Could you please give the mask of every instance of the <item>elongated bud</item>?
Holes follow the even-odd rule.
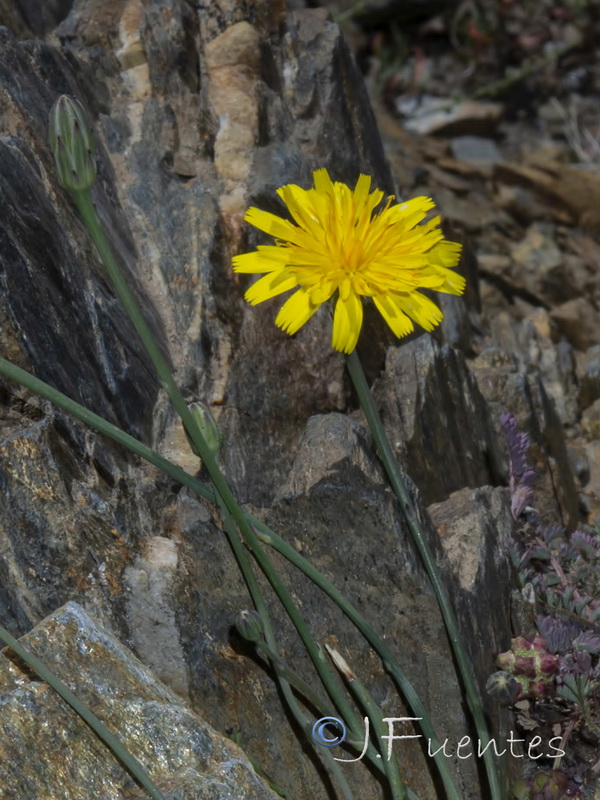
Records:
[[[236,627],[240,635],[249,642],[257,642],[264,634],[264,627],[259,615],[255,610],[246,610],[240,612],[236,620]]]
[[[201,402],[195,402],[188,406],[200,430],[204,439],[213,455],[217,455],[221,446],[221,434],[215,419],[209,407]],[[195,455],[201,458],[187,430],[186,435],[191,448]]]
[[[63,94],[54,104],[50,112],[49,125],[50,146],[53,152],[60,184],[69,191],[82,191],[90,188],[96,180],[96,164],[94,154],[94,142],[84,109],[76,99]]]

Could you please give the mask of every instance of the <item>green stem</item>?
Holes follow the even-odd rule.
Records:
[[[377,736],[377,740],[381,750],[386,732],[383,725],[383,716],[381,711],[366,688],[347,664],[333,648],[326,647],[334,663],[347,682],[350,690],[359,704],[365,712]],[[396,755],[392,752],[391,757],[387,758],[387,747],[385,752],[380,754],[380,759],[383,763],[384,770],[390,786],[392,800],[404,800],[407,796],[407,789],[399,773]]]
[[[467,700],[477,731],[479,740],[487,744],[491,740],[470,660],[460,634],[455,614],[446,589],[440,578],[436,564],[419,521],[416,509],[405,482],[404,477],[397,463],[377,410],[356,351],[347,356],[347,367],[393,490],[397,498],[412,537],[436,596],[460,673]],[[493,800],[503,800],[497,767],[489,748],[484,752],[484,761]]]
[[[255,577],[231,515],[225,505],[222,499],[218,496],[219,505],[221,510],[225,530],[248,585],[252,600],[261,619],[266,643],[269,649],[274,653],[278,652],[277,644],[262,592]],[[284,673],[281,661],[278,657],[272,661],[278,683],[285,698],[286,702],[298,724],[304,732],[310,742],[311,724],[301,710],[294,695],[287,677]],[[327,751],[321,754],[335,778],[342,792],[344,800],[353,800],[353,796],[349,786],[338,765],[333,759],[330,753]]]
[[[202,435],[195,419],[174,380],[169,366],[156,342],[136,300],[129,288],[114,257],[97,215],[89,189],[71,193],[107,271],[109,277],[151,360],[162,385],[166,390],[172,403],[210,476],[217,493],[232,516],[243,535],[251,535],[251,531],[243,513],[218,466],[214,455]]]
[[[508,740],[508,724],[509,712],[508,707],[500,704],[498,718],[498,733],[500,742]],[[499,758],[500,786],[501,787],[502,797],[508,797],[508,756],[506,751]]]
[[[285,664],[282,660],[268,645],[264,640],[260,639],[254,643],[257,650],[263,654],[268,660],[273,663],[277,662],[278,667],[285,678],[302,696],[306,700],[324,717],[329,716],[331,712],[330,708],[325,707],[322,700],[314,691],[311,686]],[[361,748],[365,739],[357,732],[350,729],[347,737],[345,741],[349,744]],[[378,771],[383,773],[384,769],[381,763],[381,759],[375,759],[372,763]]]
[[[392,675],[412,712],[421,719],[420,728],[438,751],[439,741],[425,709],[410,682],[396,661],[395,657],[362,616],[340,591],[311,564],[283,539],[257,518],[247,514],[247,518],[259,533],[260,539],[271,546],[301,571],[330,597],[350,619],[378,653],[387,671]],[[0,374],[53,403],[57,407],[151,463],[175,480],[211,502],[217,502],[213,489],[120,429],[82,406],[54,388],[0,356]],[[445,758],[438,753],[434,758],[449,800],[460,800]]]
[[[352,707],[348,701],[343,687],[327,663],[322,652],[316,643],[307,625],[277,573],[271,561],[266,554],[253,530],[250,539],[246,540],[250,547],[253,555],[279,599],[293,624],[305,647],[312,661],[321,681],[335,708],[351,730],[356,731],[360,730],[360,724]],[[365,756],[377,767],[376,750],[370,743]]]
[[[123,746],[119,740],[89,708],[80,701],[68,687],[35,656],[23,647],[10,633],[0,626],[0,639],[44,681],[54,689],[59,695],[88,725],[122,763],[130,773],[144,788],[154,800],[165,800],[164,796],[156,786],[147,772],[136,758]]]
[[[8,361],[0,356],[0,374],[14,382],[23,385],[32,392],[42,397],[75,418],[146,460],[167,474],[176,481],[188,487],[212,503],[216,503],[216,497],[213,489],[192,476],[183,469],[161,456],[149,447],[96,414],[90,411],[48,384]]]
[[[433,758],[446,792],[447,800],[461,800],[450,772],[447,759],[441,753],[441,744],[431,722],[430,718],[417,693],[391,651],[360,613],[342,593],[306,559],[289,544],[260,520],[248,515],[261,541],[271,546],[301,571],[331,599],[346,615],[379,655],[386,670],[395,680],[412,713],[419,719],[419,726],[425,736],[429,739],[436,754]]]
[[[300,635],[333,702],[343,710],[350,722],[354,715],[342,688],[336,684],[335,679],[289,595],[259,544],[243,511],[237,502],[217,464],[214,454],[208,446],[173,377],[169,365],[161,352],[134,296],[130,290],[114,257],[94,207],[90,190],[71,193],[104,264],[115,290],[144,345],[160,380],[192,441],[198,454],[209,474],[222,505],[232,517],[246,543],[251,549],[261,568],[279,597]],[[253,552],[256,546],[259,552]]]

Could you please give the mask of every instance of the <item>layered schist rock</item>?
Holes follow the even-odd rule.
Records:
[[[199,469],[125,314],[119,306],[72,202],[57,182],[47,142],[47,117],[54,99],[64,92],[80,97],[94,125],[98,148],[98,178],[93,199],[118,257],[187,399],[210,403],[224,432],[222,465],[237,493],[343,589],[398,655],[430,711],[442,738],[457,742],[466,733],[460,694],[441,618],[345,377],[343,357],[329,349],[330,319],[325,308],[293,339],[273,326],[278,301],[250,310],[242,300],[247,278],[233,275],[230,256],[258,243],[242,219],[248,204],[282,213],[274,190],[283,183],[308,184],[312,170],[325,165],[336,179],[353,182],[362,170],[389,194],[395,190],[360,73],[337,26],[320,10],[285,11],[283,3],[79,0],[71,5],[49,4],[42,28],[32,28],[25,3],[1,4],[0,54],[0,334],[3,354],[194,472]],[[251,603],[213,506],[17,387],[2,382],[0,550],[0,622],[21,636],[65,603],[74,600],[135,651],[148,668],[221,733],[235,733],[269,775],[297,800],[335,795],[302,733],[293,732],[272,680],[231,634],[235,616]],[[493,362],[479,363],[473,374],[459,347],[471,348],[469,313],[452,305],[441,339],[415,338],[407,344],[390,341],[379,322],[367,320],[361,350],[390,436],[414,489],[415,501],[457,607],[481,683],[494,668],[495,650],[509,646],[506,544],[511,525],[503,483],[502,448],[495,419],[506,393],[491,389]],[[381,703],[391,688],[376,658],[340,612],[288,565],[277,561],[318,641],[335,644]],[[562,506],[571,514],[574,504],[561,431],[534,380],[530,403],[510,406],[555,460],[567,493]],[[407,781],[423,800],[436,798],[431,762],[414,741],[400,755]],[[283,657],[316,688],[317,680],[289,623],[274,599],[270,604]],[[355,763],[345,773],[357,796],[379,798],[382,789],[369,772]],[[473,759],[454,764],[462,798],[482,797]],[[165,790],[194,793],[194,775],[170,787],[165,773]],[[409,715],[394,692],[387,704],[392,717]],[[43,654],[60,660],[60,646],[49,637]],[[244,796],[269,797],[268,789],[253,783]],[[72,629],[72,648],[85,646],[84,630]],[[442,544],[424,506],[430,503],[444,540]],[[500,377],[518,393],[518,379],[507,372]]]

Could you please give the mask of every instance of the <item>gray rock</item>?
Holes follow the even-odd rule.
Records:
[[[585,434],[592,440],[600,440],[600,400],[596,400],[587,408],[586,408],[581,417],[580,424]]]
[[[206,724],[109,633],[102,628],[75,603],[67,603],[20,640],[24,647],[36,656],[92,710],[148,772],[168,800],[211,800],[216,797],[270,800],[276,796],[256,774],[240,748]],[[5,796],[20,800],[74,800],[91,796],[119,800],[129,797],[137,785],[111,752],[97,738],[92,729],[45,684],[21,665],[6,648],[0,657],[0,778]]]
[[[561,304],[552,310],[551,315],[560,330],[567,338],[574,347],[584,352],[593,346],[599,343],[600,335],[599,327],[600,321],[600,314],[597,308],[582,296]]]
[[[511,247],[512,264],[510,275],[512,283],[516,288],[523,289],[539,300],[546,301],[550,303],[564,299],[566,288],[562,263],[562,255],[554,239],[555,229],[551,223],[541,223],[535,222],[529,227],[523,240]]]
[[[34,364],[37,376],[135,435],[148,435],[151,425],[148,402],[156,396],[158,387],[129,320],[116,303],[68,197],[55,184],[53,161],[47,145],[47,120],[50,106],[60,92],[75,92],[75,84],[62,57],[41,42],[18,43],[5,28],[0,33],[3,69],[0,78],[4,95],[0,143],[0,201],[3,223],[3,244],[0,254],[0,271],[3,289],[0,314],[15,335],[11,349],[19,364]],[[106,223],[113,246],[129,274],[134,264],[133,244],[124,223],[124,215],[104,180],[110,169],[100,149],[99,160],[100,179],[96,196],[98,211]],[[130,280],[145,308],[149,320],[160,336],[158,320],[133,275]]]
[[[502,347],[516,356],[521,372],[536,372],[542,380],[546,391],[554,403],[558,416],[563,424],[572,425],[576,423],[579,414],[578,395],[578,384],[575,367],[575,359],[571,345],[563,339],[555,343],[557,332],[550,314],[544,308],[536,308],[517,300],[515,305],[524,308],[524,317],[520,322],[516,322],[514,316],[502,312],[496,316],[491,325],[495,342]]]
[[[281,498],[271,510],[267,519],[274,529],[285,530],[288,541],[340,587],[359,610],[368,610],[376,631],[395,648],[399,660],[427,706],[433,710],[445,738],[455,743],[464,735],[464,720],[458,704],[457,685],[449,668],[451,656],[438,609],[403,520],[370,449],[368,436],[360,426],[338,413],[309,420],[301,446]],[[439,537],[421,503],[419,495],[409,478],[408,483],[432,549],[448,585],[482,687],[493,668],[493,654],[509,640],[508,621],[509,598],[505,588],[509,573],[506,544],[512,529],[510,505],[505,489],[465,490],[427,510],[440,528]],[[372,658],[358,640],[344,616],[327,602],[313,596],[303,580],[294,585],[304,616],[311,620],[320,640],[332,641],[378,698],[385,696],[389,686],[373,668]],[[408,784],[421,797],[434,797],[427,768],[413,742],[402,743],[402,765]],[[480,798],[472,763],[454,761],[461,798]],[[305,658],[292,642],[286,652],[289,661],[299,666]],[[403,705],[394,692],[393,715],[404,716]],[[471,566],[459,563],[462,550],[469,550]],[[492,720],[497,709],[489,707]]]
[[[42,4],[38,3],[34,0],[1,0],[0,5],[0,25],[7,26],[15,33],[26,38],[33,36],[40,37],[49,33],[68,13],[74,0],[48,0]]]
[[[432,135],[452,137],[467,136],[484,136],[494,134],[502,115],[502,106],[498,103],[464,100],[457,102],[443,98],[427,95],[418,97],[412,96],[401,96],[395,99],[396,110],[405,120],[405,129],[422,136]]]
[[[448,345],[439,345],[427,334],[408,344],[389,350],[385,372],[373,390],[381,407],[385,426],[398,458],[422,492],[425,503],[437,502],[447,498],[451,493],[468,486],[475,487],[501,481],[501,460],[495,438],[491,433],[493,426],[487,406],[462,356]]]
[[[221,460],[235,489],[343,589],[396,651],[444,734],[457,742],[465,730],[460,694],[439,613],[360,419],[344,416],[352,402],[342,356],[329,350],[330,320],[325,308],[293,339],[274,328],[277,301],[250,310],[242,300],[247,278],[232,274],[231,256],[265,241],[242,221],[248,204],[283,214],[274,189],[285,182],[309,185],[313,168],[326,166],[334,178],[351,182],[365,170],[386,193],[395,191],[361,76],[337,27],[319,10],[286,13],[283,5],[225,0],[193,6],[182,0],[78,0],[47,43],[17,41],[7,30],[0,31],[0,204],[2,212],[0,326],[1,352],[194,471],[198,467],[114,295],[68,196],[58,186],[46,142],[48,110],[56,96],[67,91],[84,101],[97,135],[99,178],[93,196],[118,256],[187,398],[212,404],[225,437]],[[14,632],[23,633],[67,601],[77,601],[131,646],[168,687],[189,700],[215,728],[242,735],[245,749],[296,798],[334,796],[319,760],[291,726],[264,663],[230,632],[237,613],[250,602],[215,509],[21,390],[2,383],[0,430],[0,573],[0,620]],[[504,480],[493,417],[506,398],[481,387],[512,382],[507,402],[549,447],[570,504],[569,473],[562,465],[560,427],[538,382],[478,364],[479,391],[462,355],[447,343],[471,349],[470,330],[462,302],[445,309],[444,345],[425,336],[391,349],[376,393],[397,450],[414,484],[415,500],[470,639],[480,684],[493,667],[493,642],[481,621],[504,631],[506,599],[489,576],[492,562],[503,577],[506,563],[482,521],[487,514],[505,531],[502,493],[488,487]],[[391,688],[378,662],[342,614],[279,558],[276,563],[319,641],[334,641],[379,701]],[[430,503],[457,503],[439,511],[442,528],[465,511],[465,496],[478,510],[471,544],[450,531],[453,548],[446,557],[419,497]],[[268,595],[282,656],[314,685],[316,676],[279,604]],[[408,781],[424,800],[436,797],[429,761],[413,741],[401,759]],[[389,335],[368,317],[361,347],[369,377],[379,376]],[[193,796],[202,765],[178,763],[164,789],[179,798]],[[473,762],[456,763],[462,798],[479,800],[481,793]],[[471,583],[452,569],[453,554],[472,544],[479,554]],[[357,797],[378,797],[381,789],[365,769],[347,775]],[[180,703],[172,725],[193,715]],[[214,769],[213,776],[227,786],[233,778]],[[57,661],[49,642],[41,654]],[[448,497],[469,487],[461,502]]]
[[[457,160],[468,162],[491,172],[492,165],[502,160],[501,153],[493,139],[474,136],[463,135],[452,138],[450,142],[450,147],[453,155]]]
[[[469,368],[475,378],[480,391],[487,402],[492,418],[499,430],[499,415],[504,412],[510,412],[516,419],[520,429],[528,433],[533,443],[527,456],[538,476],[535,487],[535,507],[541,511],[548,524],[560,522],[565,525],[576,525],[579,516],[577,492],[573,473],[567,452],[563,428],[553,403],[549,396],[539,375],[519,368],[518,360],[513,354],[498,348],[488,348],[469,363]]]
[[[452,573],[458,584],[456,599],[465,642],[480,681],[486,672],[488,654],[500,652],[510,639],[510,614],[505,589],[511,580],[511,572],[507,556],[509,543],[513,533],[513,522],[510,509],[510,496],[506,489],[486,486],[479,489],[463,489],[453,494],[445,501],[428,506],[427,511],[438,532],[444,553]],[[479,612],[481,602],[488,609],[495,609],[493,623]],[[500,599],[500,606],[495,605]]]

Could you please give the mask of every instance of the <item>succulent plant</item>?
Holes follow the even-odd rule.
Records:
[[[514,677],[520,687],[520,691],[515,699],[526,695],[537,696],[543,696],[549,684],[553,684],[559,669],[559,657],[549,652],[545,641],[542,637],[536,636],[532,643],[520,635],[511,641],[511,649],[504,653],[499,654],[496,660],[497,666]]]
[[[560,525],[544,525],[538,512],[532,506],[535,474],[527,462],[528,436],[519,432],[512,415],[502,415],[501,424],[506,436],[509,451],[511,506],[516,525],[515,536],[509,547],[509,554],[523,593],[539,612],[535,620],[538,633],[531,641],[520,635],[512,640],[510,650],[497,656],[497,665],[502,671],[491,676],[492,695],[501,702],[513,703],[524,697],[530,698],[526,717],[540,732],[547,728],[548,710],[552,709],[553,719],[563,719],[561,748],[569,746],[571,752],[560,763],[561,769],[540,770],[538,762],[532,775],[525,777],[512,787],[515,800],[550,800],[582,797],[583,778],[590,765],[577,760],[575,745],[583,729],[600,740],[600,722],[597,717],[600,706],[600,520],[592,527],[570,532]],[[512,700],[507,700],[509,684],[506,678],[499,682],[496,676],[509,673],[517,683],[518,692]]]
[[[512,788],[512,793],[515,800],[561,800],[565,798],[577,799],[581,797],[580,789],[570,781],[565,772],[557,769],[546,771],[539,770],[530,778],[519,780]]]

